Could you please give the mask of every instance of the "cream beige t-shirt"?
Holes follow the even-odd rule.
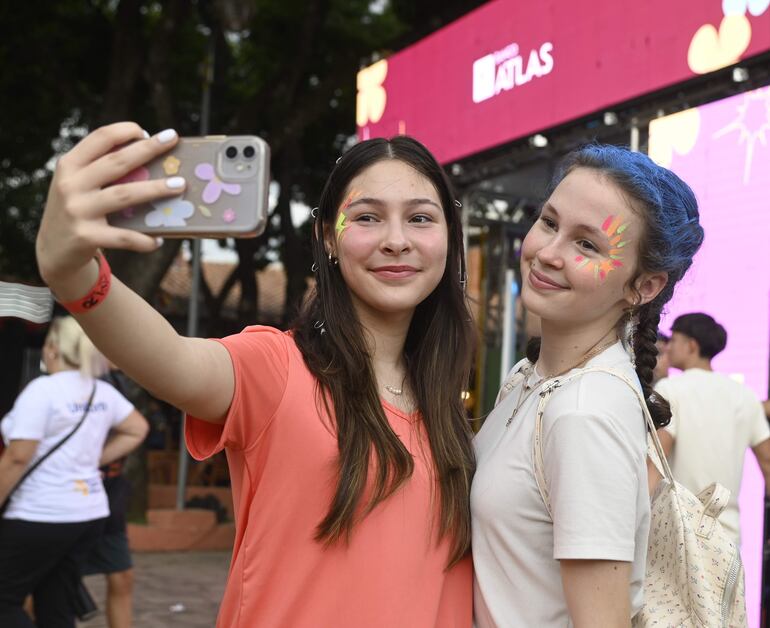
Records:
[[[738,499],[746,449],[755,446],[770,437],[770,427],[757,397],[751,389],[719,373],[694,368],[686,370],[681,376],[661,380],[654,389],[669,401],[672,411],[672,421],[665,429],[676,439],[670,462],[675,479],[696,494],[713,482],[718,482],[730,491],[730,501],[720,517],[722,525],[740,542]]]
[[[491,413],[473,441],[478,463],[471,491],[473,557],[474,561],[474,620],[477,628],[529,627],[546,628],[571,626],[561,581],[559,559],[600,559],[632,562],[629,598],[633,616],[641,607],[650,515],[647,484],[645,419],[636,396],[623,381],[606,373],[590,373],[566,383],[552,394],[543,418],[544,466],[554,518],[551,522],[536,485],[532,456],[533,434],[538,397],[536,392],[525,401],[509,427],[505,425],[517,403],[521,386],[514,388]],[[586,366],[606,366],[620,371],[634,381],[639,381],[626,351],[619,342],[589,362]]]

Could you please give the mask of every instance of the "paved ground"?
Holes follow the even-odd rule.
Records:
[[[230,552],[179,552],[170,553],[134,554],[135,569],[134,628],[165,628],[171,626],[183,626],[187,628],[214,628],[218,608],[224,589],[230,556]],[[103,576],[91,576],[85,579],[86,585],[103,612],[105,585]],[[107,628],[106,616],[102,613],[85,623],[78,623],[78,628]]]

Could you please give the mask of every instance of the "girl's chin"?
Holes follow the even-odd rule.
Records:
[[[552,295],[542,295],[525,285],[522,290],[521,295],[521,300],[522,304],[528,311],[541,316],[546,312],[551,312],[557,308],[543,301]],[[554,295],[559,294],[554,291]]]
[[[534,315],[543,320],[559,321],[574,320],[574,315],[562,305],[560,306],[555,303],[550,303],[544,302],[542,297],[538,294],[528,293],[526,288],[522,291],[521,300],[522,305],[529,314]]]
[[[370,300],[359,300],[357,304],[357,309],[362,310],[370,316],[387,317],[413,315],[414,311],[419,303],[414,303],[413,300],[406,300],[402,301],[396,300],[385,300],[374,299]]]

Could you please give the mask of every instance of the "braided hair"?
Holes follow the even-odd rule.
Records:
[[[638,266],[630,282],[631,286],[644,273],[666,273],[668,278],[666,285],[654,299],[634,310],[636,325],[633,341],[636,369],[647,405],[656,427],[665,427],[671,420],[671,411],[668,402],[653,391],[652,382],[658,354],[656,343],[662,309],[672,297],[676,285],[690,267],[694,256],[703,242],[704,232],[700,225],[697,201],[690,187],[671,171],[656,164],[646,155],[623,148],[609,145],[591,144],[572,152],[566,156],[552,183],[551,191],[571,172],[578,168],[589,168],[597,171],[618,187],[626,196],[642,220],[644,226],[639,245]],[[539,338],[527,346],[527,357],[534,362],[539,355]],[[619,328],[624,327],[626,320],[624,316],[618,323]]]

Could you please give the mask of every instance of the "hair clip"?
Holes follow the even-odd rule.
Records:
[[[313,219],[317,218],[318,212],[319,207],[315,207],[311,210],[310,214]]]

